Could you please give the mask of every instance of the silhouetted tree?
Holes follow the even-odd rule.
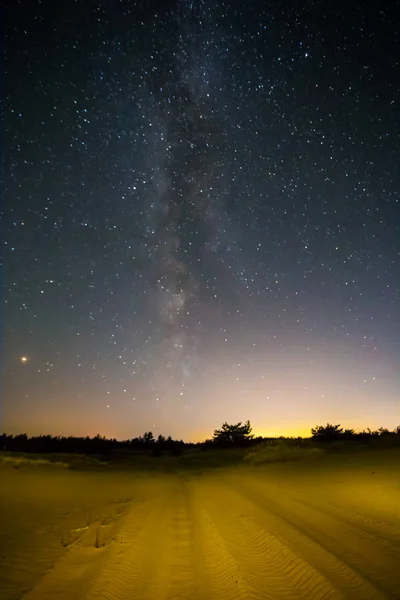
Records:
[[[152,432],[150,430],[149,432],[145,432],[143,436],[143,442],[148,445],[149,445],[155,442],[155,440]]]
[[[324,426],[320,425],[315,427],[311,429],[312,437],[317,441],[325,442],[329,441],[333,441],[337,440],[341,438],[343,434],[343,430],[340,424],[334,425],[328,423]]]
[[[248,419],[243,425],[242,422],[233,425],[224,422],[221,429],[214,430],[213,440],[215,444],[228,446],[237,445],[237,446],[244,445],[250,442],[253,437],[251,424]]]

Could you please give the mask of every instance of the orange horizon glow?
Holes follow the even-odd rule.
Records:
[[[78,378],[71,378],[55,383],[52,372],[36,361],[42,378],[28,384],[21,378],[16,378],[14,387],[2,391],[9,398],[2,408],[2,430],[11,433],[70,435],[80,437],[100,435],[112,439],[125,440],[135,438],[150,430],[156,438],[160,434],[195,443],[211,439],[214,431],[226,421],[233,424],[250,420],[255,437],[310,437],[312,428],[327,422],[358,431],[383,427],[393,430],[400,422],[399,400],[395,376],[389,365],[381,366],[355,356],[344,364],[344,359],[335,352],[317,357],[312,364],[294,349],[292,354],[270,356],[261,353],[252,363],[238,365],[222,357],[210,357],[213,368],[209,368],[187,392],[183,401],[178,391],[159,375],[160,381],[155,381],[155,387],[162,390],[156,396],[144,385],[111,377],[105,387],[94,372],[84,382]],[[31,358],[27,355],[20,355],[18,360],[25,365]]]

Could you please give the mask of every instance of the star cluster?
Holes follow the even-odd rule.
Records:
[[[3,429],[10,431],[97,434],[127,439],[150,429],[190,440],[204,439],[223,421],[251,420],[257,434],[304,434],[317,423],[329,420],[353,427],[395,426],[400,419],[400,302],[399,39],[395,4],[319,2],[255,3],[196,1],[150,3],[21,2],[8,8],[6,31],[5,187],[3,261],[4,302]]]

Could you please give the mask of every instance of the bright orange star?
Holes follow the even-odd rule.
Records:
[[[29,359],[25,356],[22,356],[20,359],[21,363],[26,363],[28,360]]]

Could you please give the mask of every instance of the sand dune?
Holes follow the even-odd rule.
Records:
[[[50,600],[106,599],[111,600],[201,600],[267,599],[320,600],[345,598],[358,599],[400,599],[400,482],[398,472],[389,470],[376,479],[368,467],[356,476],[348,469],[301,473],[290,467],[272,469],[215,471],[204,475],[177,474],[136,477],[131,474],[40,472],[8,471],[8,491],[2,494],[1,537],[1,600]]]

